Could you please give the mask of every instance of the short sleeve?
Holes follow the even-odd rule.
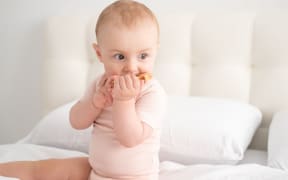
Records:
[[[137,100],[136,105],[136,109],[137,113],[140,117],[141,120],[146,123],[154,129],[161,129],[162,123],[166,110],[167,95],[161,85],[155,80],[153,80],[153,81],[141,94]]]

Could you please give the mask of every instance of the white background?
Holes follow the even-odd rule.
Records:
[[[102,9],[113,1],[86,0],[0,0],[0,144],[11,143],[26,135],[40,119],[42,117],[41,110],[40,85],[41,73],[41,64],[44,56],[43,39],[43,25],[48,16],[67,15],[86,15],[97,16]],[[175,0],[171,1],[157,0],[142,0],[142,2],[152,9],[156,13],[162,11],[168,12],[173,11],[201,11],[209,9],[213,9],[227,11],[265,11],[273,9],[288,9],[288,0]]]

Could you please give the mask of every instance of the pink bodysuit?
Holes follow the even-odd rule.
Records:
[[[131,148],[126,147],[120,144],[115,135],[113,130],[112,113],[111,114],[112,108],[111,106],[104,109],[98,118],[92,133],[89,152],[89,161],[92,169],[89,180],[158,180],[159,159],[158,156],[160,145],[161,122],[164,116],[166,105],[166,93],[156,79],[151,79],[145,84],[136,100],[136,110],[142,121],[143,121],[153,128],[152,136],[146,139],[143,143]],[[86,95],[90,96],[93,91],[87,90]],[[96,80],[91,86],[96,86],[97,82]]]

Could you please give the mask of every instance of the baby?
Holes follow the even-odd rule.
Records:
[[[163,89],[155,79],[147,80],[138,79],[137,75],[144,73],[152,74],[153,67],[155,60],[159,39],[159,29],[157,20],[151,11],[142,4],[128,0],[121,0],[115,2],[102,11],[99,17],[96,27],[97,44],[92,44],[100,62],[104,65],[105,72],[102,76],[93,82],[86,92],[82,99],[72,107],[70,114],[70,121],[73,127],[77,129],[84,129],[94,125],[90,143],[89,158],[89,162],[92,168],[90,176],[91,180],[117,179],[154,180],[158,179],[158,164],[159,166],[158,154],[160,143],[161,120],[164,114],[165,108],[165,93]]]
[[[68,179],[83,180],[87,179],[92,180],[157,180],[159,164],[158,154],[160,146],[161,121],[165,112],[166,100],[166,93],[156,79],[138,78],[145,73],[151,76],[159,43],[159,26],[156,18],[152,12],[144,4],[129,0],[119,0],[106,7],[99,16],[96,26],[96,32],[97,44],[92,44],[98,58],[104,66],[105,72],[93,81],[86,91],[83,97],[71,108],[70,115],[70,121],[73,128],[77,129],[83,129],[94,126],[91,138],[89,150],[89,158],[84,157],[63,159],[52,159],[37,161],[14,162],[5,164],[0,164],[0,175],[16,177],[23,179],[48,179],[59,180]]]

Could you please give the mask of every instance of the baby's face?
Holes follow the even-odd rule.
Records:
[[[158,46],[158,35],[157,26],[153,22],[147,21],[142,23],[144,24],[134,26],[129,28],[127,27],[121,27],[111,24],[105,24],[102,28],[98,34],[98,45],[94,46],[99,59],[104,65],[105,71],[107,75],[123,75],[129,73],[133,73],[137,74],[147,72],[152,73]]]

